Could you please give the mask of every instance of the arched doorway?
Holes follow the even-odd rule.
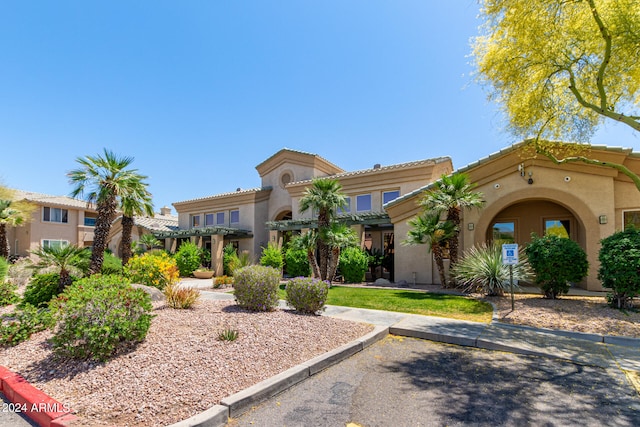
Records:
[[[486,231],[485,241],[500,243],[516,243],[523,245],[530,242],[532,233],[541,236],[548,234],[554,234],[572,239],[577,242],[584,248],[584,227],[579,219],[568,209],[558,203],[548,200],[528,200],[507,205],[493,217]]]

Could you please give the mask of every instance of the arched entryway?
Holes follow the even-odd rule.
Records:
[[[529,200],[514,203],[501,209],[491,220],[486,230],[485,238],[487,242],[508,243],[516,243],[523,245],[531,241],[532,232],[540,236],[547,234],[554,234],[572,239],[577,242],[584,248],[584,227],[581,220],[575,216],[573,212],[566,207],[556,202],[548,200]]]

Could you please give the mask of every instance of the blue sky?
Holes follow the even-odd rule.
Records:
[[[0,182],[6,186],[56,195],[70,194],[71,189],[65,173],[77,167],[76,157],[100,154],[106,147],[119,155],[135,157],[132,166],[147,176],[156,209],[171,203],[261,185],[255,166],[284,147],[318,154],[346,170],[366,169],[377,163],[384,165],[450,155],[456,169],[518,141],[506,132],[497,107],[486,100],[486,92],[473,81],[469,40],[478,33],[478,6],[475,0],[437,1],[412,0],[236,1],[80,1],[31,2],[8,0],[0,3]],[[592,143],[639,148],[639,139],[624,127],[608,124],[597,134]]]

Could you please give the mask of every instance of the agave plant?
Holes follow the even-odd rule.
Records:
[[[496,244],[486,245],[484,244],[478,247],[473,247],[466,251],[461,259],[451,268],[451,274],[456,280],[459,286],[463,287],[465,292],[478,292],[490,296],[501,296],[510,285],[510,269],[508,265],[504,265],[502,259],[502,247]],[[530,279],[532,272],[523,251],[519,255],[519,263],[512,266],[513,281],[525,281]]]

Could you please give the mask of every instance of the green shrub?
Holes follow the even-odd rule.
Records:
[[[369,264],[369,257],[365,251],[357,247],[348,247],[340,252],[339,270],[346,283],[358,283],[363,281]]]
[[[111,253],[112,252],[105,251],[104,256],[103,262],[101,270],[101,274],[106,275],[122,275],[123,271],[122,260],[116,256]]]
[[[633,304],[633,297],[640,295],[640,229],[628,228],[623,231],[617,232],[601,241],[601,248],[599,254],[600,267],[598,273],[598,278],[602,281],[602,285],[613,290],[609,298],[610,306],[618,308],[631,308]]]
[[[9,268],[9,264],[7,260],[3,257],[0,256],[0,283],[4,282],[7,276]]]
[[[241,268],[236,271],[234,277],[234,285],[236,301],[238,305],[246,309],[254,311],[271,311],[277,307],[278,303],[278,296],[280,273],[276,268],[255,265]]]
[[[37,309],[36,307],[27,304],[20,309],[8,314],[3,315],[0,319],[0,345],[5,346],[14,346],[29,339],[32,334],[43,330],[53,326],[51,314],[48,308]]]
[[[290,277],[309,276],[311,275],[311,270],[308,259],[307,255],[307,251],[303,249],[298,249],[291,247],[285,251],[285,258],[286,272]]]
[[[231,273],[231,275],[235,275],[236,271],[242,268],[252,265],[252,260],[249,252],[245,250],[238,254],[234,254],[229,258],[228,267]]]
[[[4,282],[0,282],[0,307],[12,304],[19,301],[19,297],[16,292],[17,290],[17,286],[10,282],[6,281]]]
[[[103,361],[130,345],[144,340],[150,326],[152,306],[150,296],[141,289],[132,288],[127,279],[121,276],[108,276],[95,275],[79,280],[69,287],[51,303],[52,313],[56,324],[55,333],[51,340],[54,352],[59,355],[82,359],[88,358]]]
[[[50,301],[60,293],[59,288],[59,283],[60,279],[58,273],[48,273],[44,274],[36,274],[25,288],[22,299],[19,306],[32,305],[37,308],[46,307]],[[72,275],[71,277],[72,283],[78,279]]]
[[[536,283],[540,285],[545,297],[555,299],[558,295],[568,293],[570,286],[569,282],[579,282],[588,274],[588,263],[586,253],[577,243],[567,238],[562,238],[555,235],[547,235],[540,237],[533,235],[533,240],[525,249],[528,260],[536,275]]]
[[[190,277],[196,269],[200,267],[201,259],[201,249],[194,243],[188,241],[181,244],[178,250],[174,256],[181,277]]]
[[[322,281],[318,279],[305,277],[298,277],[287,282],[286,289],[286,299],[289,306],[293,307],[296,311],[315,314],[324,308],[330,287],[330,283],[326,281]]]
[[[170,284],[175,283],[179,280],[179,273],[176,261],[163,251],[151,251],[138,256],[132,257],[127,264],[124,269],[125,276],[129,278],[132,283],[136,283],[157,288],[161,290],[166,286]]]
[[[231,276],[232,272],[230,266],[233,259],[237,258],[236,250],[233,244],[230,243],[223,247],[223,274]]]
[[[284,264],[282,252],[275,244],[269,243],[266,248],[263,248],[262,255],[260,259],[260,265],[272,267],[282,271],[283,265]]]
[[[197,302],[201,295],[199,289],[180,287],[176,284],[172,284],[167,286],[166,286],[163,292],[165,296],[167,304],[172,308],[177,309],[187,309],[192,307]]]
[[[466,251],[458,262],[451,268],[450,273],[457,283],[467,292],[479,292],[489,296],[503,295],[505,290],[510,288],[510,266],[503,264],[501,244],[495,244],[488,246],[473,247]],[[530,280],[531,272],[530,268],[523,253],[519,257],[519,263],[512,266],[513,280]]]

